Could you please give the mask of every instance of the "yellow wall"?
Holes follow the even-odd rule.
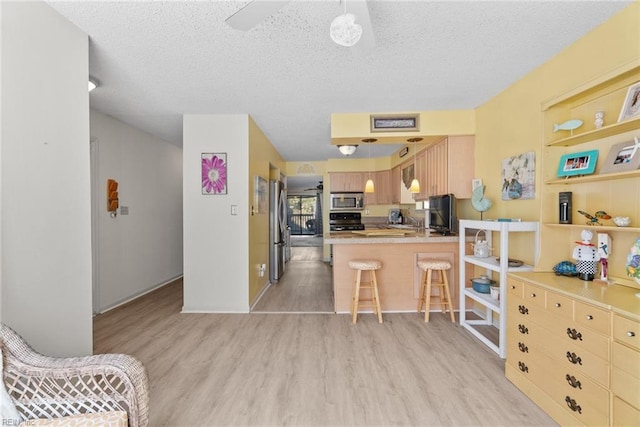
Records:
[[[269,278],[269,216],[268,212],[249,215],[249,292],[249,300],[250,306],[267,283]],[[249,205],[256,209],[254,201],[255,177],[259,176],[268,181],[271,178],[279,176],[280,171],[284,172],[285,164],[283,159],[253,120],[249,117],[249,174],[250,182],[248,195]],[[267,268],[264,275],[260,278],[259,271],[260,264],[266,264]]]
[[[543,204],[556,203],[550,199],[544,200],[543,167],[554,168],[558,165],[542,165],[544,127],[552,124],[544,124],[541,105],[545,102],[590,81],[640,57],[640,5],[636,2],[501,93],[477,109],[476,126],[475,168],[477,177],[482,178],[487,187],[486,196],[493,200],[493,207],[486,213],[487,217],[514,217],[526,220],[539,220]],[[536,161],[536,198],[532,200],[501,201],[501,163],[504,158],[534,150]],[[570,259],[575,240],[579,240],[580,229],[568,232],[542,227],[542,255],[539,268],[548,269],[563,259]],[[630,239],[638,236],[616,236],[613,249],[616,261],[610,263],[611,276],[623,276],[624,263],[617,261],[628,251]],[[516,240],[513,257],[526,260],[531,260],[531,241],[523,237]],[[571,190],[586,193],[600,191],[603,186],[595,183],[576,186]],[[581,151],[575,147],[570,151]],[[640,187],[636,179],[635,188]]]

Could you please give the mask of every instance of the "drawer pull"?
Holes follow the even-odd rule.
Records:
[[[561,304],[559,303],[555,303],[555,307],[558,308],[562,307],[561,306]]]
[[[581,408],[576,402],[574,399],[570,398],[570,396],[566,396],[565,399],[565,403],[566,401],[567,405],[572,411],[577,412],[581,414]]]
[[[536,296],[535,292],[534,294],[533,292],[531,295],[532,298],[535,298]]]
[[[575,377],[568,374],[566,374],[566,380],[571,387],[581,389],[581,382],[575,378]]]
[[[578,340],[582,341],[582,337],[581,333],[571,328],[567,328],[566,334],[573,340]]]
[[[635,332],[631,331],[627,331],[626,335],[631,338],[636,336]]]
[[[528,347],[523,343],[519,342],[518,345],[519,350],[524,353],[528,353]]]
[[[520,361],[518,363],[518,367],[520,371],[524,373],[528,373],[528,368],[525,363],[524,363]]]
[[[581,358],[574,353],[572,352],[567,351],[566,356],[569,361],[573,364],[575,365],[576,364],[582,365],[582,363]]]
[[[593,320],[594,317],[591,315],[586,315],[586,319],[589,320]]]
[[[515,289],[516,288],[515,285],[511,285],[511,289]]]
[[[528,315],[529,314],[528,309],[526,306],[520,305],[518,306],[518,310],[521,314],[526,315]]]
[[[523,334],[528,334],[528,329],[525,325],[519,324],[518,327],[520,333]]]

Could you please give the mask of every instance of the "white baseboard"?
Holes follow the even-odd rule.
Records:
[[[184,276],[181,273],[180,275],[174,277],[169,280],[153,286],[126,299],[119,301],[114,304],[101,309],[98,313],[94,313],[94,315],[98,314],[102,314],[109,311],[128,303],[145,295],[156,290],[176,281]]]

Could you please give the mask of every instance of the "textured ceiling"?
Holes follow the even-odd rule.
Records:
[[[632,1],[368,1],[376,47],[365,52],[336,45],[328,36],[329,24],[344,9],[338,0],[293,1],[246,33],[231,28],[223,21],[248,2],[224,1],[181,1],[177,2],[139,1],[102,2],[98,1],[49,2],[49,4],[90,36],[90,74],[101,83],[90,95],[91,107],[180,146],[182,145],[182,114],[250,114],[285,159],[291,161],[318,161],[342,156],[330,142],[330,114],[334,112],[395,112],[476,108],[616,13]],[[373,146],[371,156],[391,154],[393,146]],[[368,150],[358,150],[354,157],[368,157]]]

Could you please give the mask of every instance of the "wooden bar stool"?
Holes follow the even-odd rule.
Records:
[[[451,299],[447,275],[447,270],[451,269],[451,264],[448,260],[434,259],[423,259],[418,261],[418,267],[423,271],[422,275],[420,297],[417,310],[419,314],[425,304],[425,322],[429,322],[429,309],[431,305],[439,304],[443,314],[448,305],[451,321],[455,323],[454,311]],[[440,282],[432,282],[433,271],[439,272],[440,278]],[[431,295],[433,286],[439,288],[439,293],[435,295]],[[437,297],[439,301],[435,302],[431,302],[431,296]]]
[[[383,323],[381,312],[378,289],[375,271],[381,268],[382,264],[379,260],[359,259],[348,261],[349,268],[356,270],[352,296],[351,310],[352,318],[352,323],[356,323],[357,319],[358,309],[364,307],[369,307],[373,308],[374,314],[377,314],[379,323]],[[370,293],[370,298],[361,298],[360,290],[368,289]],[[367,271],[369,275],[369,282],[361,281],[363,271]]]

